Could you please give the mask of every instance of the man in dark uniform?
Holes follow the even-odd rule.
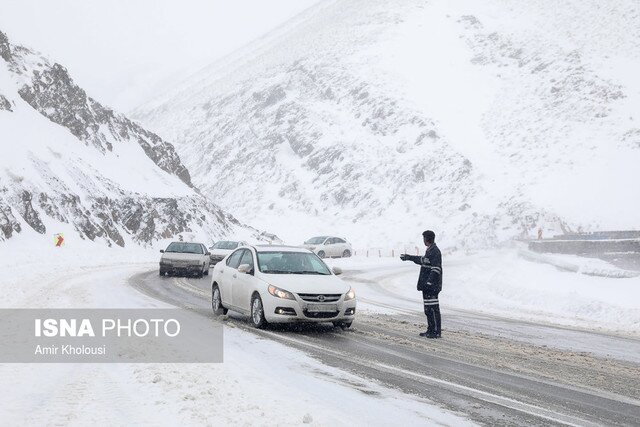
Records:
[[[441,253],[435,242],[435,234],[432,230],[423,231],[423,241],[427,248],[424,256],[415,256],[407,254],[403,254],[399,257],[404,261],[412,261],[421,266],[417,289],[423,293],[424,311],[427,317],[428,327],[427,331],[419,334],[428,338],[441,338],[441,319],[439,305],[438,295],[442,288],[442,266]]]

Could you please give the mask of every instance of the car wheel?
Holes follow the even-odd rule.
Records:
[[[205,265],[203,274],[206,276],[210,275],[209,274],[209,267]]]
[[[321,258],[325,258],[325,253],[324,251],[320,251],[316,254]]]
[[[212,310],[215,316],[226,315],[229,310],[223,306],[222,303],[220,291],[218,286],[214,285],[212,289]]]
[[[261,299],[259,295],[254,295],[252,299],[251,308],[251,320],[253,325],[257,328],[262,329],[266,328],[267,324],[264,314],[264,310],[263,305]]]
[[[342,257],[350,257],[351,255],[351,254],[350,250],[345,250],[342,255]]]

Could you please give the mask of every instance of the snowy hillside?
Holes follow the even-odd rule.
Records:
[[[540,225],[546,230],[638,227],[639,189],[633,184],[640,181],[640,83],[640,10],[634,2],[569,1],[561,4],[546,0],[525,3],[499,0],[448,2],[350,0],[321,2],[264,38],[194,76],[134,113],[145,125],[174,142],[197,187],[244,220],[272,230],[291,240],[322,232],[341,233],[360,244],[410,242],[426,227],[437,229],[448,246],[478,246],[530,233]]]
[[[158,239],[167,239],[182,233],[192,233],[203,240],[239,233],[245,236],[258,235],[257,231],[245,226],[202,196],[192,187],[189,173],[171,144],[89,97],[82,88],[77,86],[62,65],[50,62],[38,53],[10,42],[0,31],[0,142],[2,149],[0,160],[0,241],[25,234],[41,235],[52,242],[53,233],[66,232],[93,241],[122,246],[131,241],[145,246]]]

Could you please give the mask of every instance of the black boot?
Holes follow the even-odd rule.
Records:
[[[426,331],[419,334],[421,337],[432,338],[437,338],[438,336],[434,332],[430,331]]]

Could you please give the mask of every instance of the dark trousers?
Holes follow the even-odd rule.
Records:
[[[438,335],[442,334],[441,333],[441,318],[439,306],[438,293],[440,292],[427,291],[423,291],[424,311],[427,318],[428,327],[427,332]]]

